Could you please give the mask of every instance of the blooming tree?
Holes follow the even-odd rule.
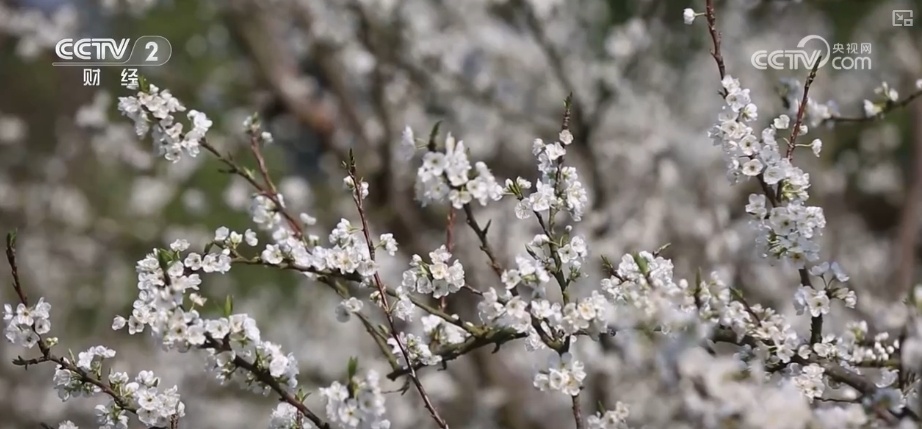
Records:
[[[903,315],[894,341],[886,333],[874,334],[859,316],[843,323],[828,323],[835,313],[857,308],[860,301],[845,267],[824,249],[827,213],[811,199],[811,174],[797,163],[805,155],[824,156],[823,140],[803,138],[815,128],[844,122],[877,119],[922,95],[922,80],[905,98],[885,83],[863,106],[864,116],[852,118],[811,97],[811,86],[821,77],[818,62],[790,96],[790,112],[772,113],[724,63],[717,13],[711,0],[702,12],[683,10],[684,24],[706,27],[717,69],[709,83],[722,101],[707,132],[731,185],[751,190],[740,205],[752,238],[740,247],[754,249],[771,270],[795,272],[797,285],[788,298],[795,315],[749,297],[738,279],[699,270],[683,279],[668,245],[613,254],[590,236],[600,228],[594,191],[584,179],[599,180],[597,165],[585,172],[570,160],[586,148],[588,98],[600,97],[558,75],[571,94],[563,102],[553,128],[531,142],[531,174],[500,176],[500,168],[477,158],[485,152],[433,124],[430,129],[403,128],[398,150],[378,158],[414,164],[413,186],[399,189],[369,179],[364,166],[375,159],[340,145],[333,134],[319,136],[342,163],[339,173],[350,209],[329,232],[318,228],[316,216],[295,210],[274,179],[263,149],[277,139],[258,114],[244,119],[242,134],[255,167],[249,167],[212,140],[214,122],[202,111],[189,109],[169,91],[144,78],[117,105],[137,136],[152,141],[155,153],[170,164],[210,156],[250,188],[247,229],[217,225],[201,248],[182,238],[148,251],[135,265],[137,281],[130,310],[114,316],[111,329],[150,338],[163,354],[191,354],[213,380],[277,400],[267,424],[271,428],[399,428],[394,403],[436,428],[455,427],[437,398],[438,381],[426,377],[491,348],[518,347],[531,372],[522,385],[568,403],[567,421],[578,429],[645,427],[734,427],[809,428],[918,427],[920,407],[916,371],[922,370],[922,285],[893,307]],[[8,234],[6,248],[16,300],[4,306],[5,338],[22,350],[14,366],[54,366],[53,389],[62,402],[87,396],[101,401],[94,409],[97,427],[181,428],[193,417],[189,397],[150,370],[132,372],[112,369],[119,356],[114,348],[97,344],[75,354],[61,347],[50,299],[29,299],[30,283],[18,270],[30,253],[17,254],[16,233]],[[230,294],[223,295],[210,284],[243,265],[296,273],[336,297],[335,320],[364,331],[376,350],[376,357],[354,357],[339,363],[340,378],[316,389],[305,382],[298,357],[264,331],[273,321],[258,321]],[[396,220],[375,221],[379,198],[404,198],[411,190],[420,207],[447,211],[444,240],[433,246],[413,235],[415,208],[401,207]],[[485,217],[507,213],[536,232],[507,259],[497,250],[500,238]],[[541,39],[546,11],[535,5],[527,23]],[[592,378],[604,376],[621,389],[598,394]],[[306,117],[319,113],[293,99],[282,100]],[[335,42],[337,28],[321,22],[321,33]],[[462,258],[463,244],[472,244],[478,259]],[[391,226],[403,228],[403,234],[385,231]],[[810,320],[804,330],[796,319]],[[67,420],[59,428],[77,427]]]

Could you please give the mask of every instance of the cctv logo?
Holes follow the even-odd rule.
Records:
[[[825,39],[817,35],[811,35],[801,39],[797,46],[801,49],[779,50],[771,51],[761,50],[754,53],[751,58],[751,62],[754,67],[760,70],[765,70],[769,67],[778,70],[782,70],[787,69],[792,70],[801,67],[809,69],[819,60],[819,67],[824,66],[828,62],[831,52],[829,44]],[[823,45],[823,49],[813,50],[812,53],[803,48],[812,40],[819,40]]]
[[[92,63],[100,61],[114,60],[115,61],[122,60],[127,52],[129,41],[126,37],[118,42],[114,39],[108,38],[89,38],[76,40],[68,38],[60,41],[55,45],[55,54],[62,60],[72,61],[76,59]]]
[[[61,40],[55,45],[55,52],[60,61],[53,62],[53,66],[105,66],[138,67],[161,66],[167,63],[172,53],[172,47],[169,41],[163,36],[145,35],[137,38],[131,47],[129,46],[131,39],[127,38],[116,39],[108,38],[95,38],[75,39],[69,38]]]

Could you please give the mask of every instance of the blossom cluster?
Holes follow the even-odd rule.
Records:
[[[626,420],[630,415],[630,411],[627,405],[619,401],[616,404],[614,409],[603,412],[605,413],[600,412],[587,418],[587,425],[589,429],[627,429],[628,427]]]
[[[877,96],[875,100],[869,100],[865,99],[863,103],[864,114],[868,117],[876,116],[884,112],[884,109],[890,104],[899,100],[899,92],[894,88],[890,87],[887,82],[883,82],[879,87],[875,88],[874,92]]]
[[[555,353],[549,356],[546,369],[540,371],[535,375],[534,382],[535,387],[543,391],[548,390],[555,390],[571,396],[578,395],[582,387],[582,383],[586,376],[583,364],[573,358],[571,354],[567,353],[560,355]]]
[[[184,153],[191,157],[195,157],[200,151],[200,142],[212,125],[212,121],[203,113],[196,110],[191,110],[186,114],[193,128],[183,133],[183,124],[176,119],[172,114],[186,111],[186,107],[167,90],[162,90],[154,85],[149,85],[148,90],[139,92],[136,96],[120,97],[118,105],[120,112],[133,121],[138,137],[143,137],[150,131],[158,155],[163,155],[167,160],[175,162],[179,161]]]
[[[685,326],[691,321],[696,319],[700,309],[715,307],[718,315],[728,303],[711,300],[707,289],[698,289],[685,280],[674,281],[672,261],[645,251],[632,255],[624,255],[612,276],[602,280],[601,289],[615,302],[623,305],[627,311],[622,311],[619,315],[619,323],[628,326],[634,324],[648,326],[652,324],[668,330]],[[717,293],[718,297],[726,298],[726,294]]]
[[[365,373],[364,377],[355,376],[345,385],[335,381],[331,386],[320,389],[320,394],[326,403],[326,415],[330,422],[343,429],[390,429],[390,422],[386,417],[385,400],[380,385],[378,373],[372,370]]]
[[[429,254],[430,263],[425,263],[419,255],[414,255],[410,263],[411,269],[404,271],[402,283],[403,287],[421,294],[431,295],[435,298],[441,298],[458,291],[464,286],[464,268],[457,259],[450,266],[448,262],[452,256],[444,245]]]
[[[561,271],[565,268],[567,277],[572,278],[577,278],[581,276],[580,268],[588,255],[588,249],[585,239],[578,235],[571,236],[562,246],[554,242],[545,234],[537,234],[528,245],[528,252],[517,255],[515,260],[517,268],[504,270],[500,278],[508,291],[518,286],[530,288],[533,296],[545,296],[545,284],[550,281],[551,276],[550,272],[556,269],[557,261],[561,264]]]
[[[739,81],[728,75],[722,81],[726,102],[716,124],[709,132],[714,144],[723,147],[730,180],[736,182],[745,177],[756,178],[764,188],[762,194],[751,193],[745,209],[752,219],[752,224],[759,235],[756,240],[757,248],[764,254],[789,263],[815,276],[824,276],[831,264],[821,261],[819,240],[827,222],[822,208],[806,204],[810,182],[809,174],[792,164],[791,160],[796,144],[792,139],[808,131],[806,125],[791,124],[791,118],[782,114],[757,136],[749,124],[758,118],[757,109],[751,101],[749,90],[741,87]],[[830,286],[823,290],[808,284],[798,290],[795,301],[800,313],[807,307],[814,318],[829,312],[829,298],[843,299],[850,308],[855,306],[855,293],[840,285]],[[799,125],[786,140],[787,153],[782,155],[777,133]],[[837,264],[833,263],[833,276],[841,281],[848,280]],[[816,155],[820,154],[822,143],[818,138],[808,145]]]
[[[161,391],[159,378],[149,371],[141,371],[132,381],[126,372],[110,372],[105,378],[107,387],[120,399],[110,398],[106,404],[100,404],[95,407],[96,421],[100,428],[112,429],[129,427],[128,409],[133,411],[141,422],[149,427],[157,427],[168,426],[173,419],[185,416],[185,406],[180,399],[177,386]],[[101,385],[89,382],[88,373],[98,380],[102,378],[102,360],[114,358],[116,352],[103,346],[95,346],[78,354],[77,362],[68,362],[75,365],[74,369],[68,369],[61,365],[56,371],[53,378],[54,388],[61,399],[66,401],[72,398],[87,397],[97,395],[102,391]]]
[[[133,306],[132,314],[128,318],[118,317],[113,324],[113,329],[120,329],[127,324],[131,334],[140,332],[149,326],[152,334],[166,350],[188,351],[193,348],[208,349],[208,367],[223,382],[233,379],[259,393],[268,393],[269,387],[256,381],[258,373],[236,371],[237,359],[260,363],[270,376],[293,389],[297,384],[298,365],[292,354],[285,354],[277,344],[262,340],[255,320],[245,314],[233,314],[215,319],[203,318],[195,307],[204,305],[205,299],[197,293],[201,282],[200,274],[195,271],[224,273],[230,269],[230,247],[224,247],[219,253],[208,253],[204,257],[191,251],[183,260],[180,253],[188,249],[188,242],[179,241],[172,243],[170,251],[158,250],[139,262],[137,267],[139,296]],[[225,227],[216,231],[216,242],[238,243],[250,234],[229,233]],[[250,243],[256,242],[252,237]]]
[[[4,304],[4,319],[5,325],[4,334],[8,341],[15,345],[27,348],[33,348],[40,340],[42,335],[47,334],[51,330],[50,317],[51,305],[42,298],[33,306],[28,306],[22,303],[18,304],[15,309],[9,304]]]
[[[497,201],[502,198],[503,190],[484,162],[477,162],[472,167],[467,155],[464,141],[457,141],[449,132],[444,143],[444,152],[435,150],[428,151],[423,155],[422,164],[418,169],[415,186],[417,199],[424,205],[431,202],[450,201],[454,208],[459,209],[476,199],[481,205],[486,205],[489,200]],[[412,142],[412,132],[403,138]]]
[[[388,338],[387,342],[391,347],[391,351],[396,357],[401,355],[400,345],[404,346],[407,350],[409,362],[413,365],[419,364],[426,365],[435,365],[442,361],[442,357],[432,352],[427,343],[421,338],[411,333],[401,332],[395,337]]]
[[[470,335],[467,331],[456,325],[448,322],[444,319],[435,315],[430,314],[421,317],[421,323],[428,342],[444,346],[449,346],[459,344],[465,341]]]
[[[565,147],[573,143],[574,138],[570,130],[564,129],[560,133],[556,142],[549,144],[540,139],[536,139],[533,143],[533,154],[537,157],[539,171],[541,175],[534,192],[525,197],[523,191],[531,189],[531,182],[521,178],[515,182],[507,180],[505,188],[519,196],[520,201],[515,210],[518,219],[526,219],[531,216],[531,212],[540,213],[565,208],[576,222],[580,220],[588,203],[588,194],[580,181],[575,167],[562,165],[563,158],[566,154]]]

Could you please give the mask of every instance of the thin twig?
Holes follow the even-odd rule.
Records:
[[[236,367],[244,369],[254,375],[258,381],[270,387],[279,397],[283,401],[293,406],[303,415],[315,425],[323,429],[331,429],[330,425],[313,412],[287,388],[282,386],[265,368],[261,368],[254,362],[250,362],[242,358],[238,355],[235,355],[233,362]],[[203,348],[211,348],[217,351],[232,351],[231,347],[225,342],[220,342],[213,338],[209,334]]]
[[[497,277],[502,278],[503,270],[488,240],[487,235],[490,226],[489,222],[485,227],[481,227],[474,216],[472,208],[469,204],[465,204],[463,208],[466,216],[466,222],[478,238],[481,245],[481,249],[487,256],[492,270],[496,275]]]
[[[322,282],[330,286],[339,294],[341,291],[334,281],[332,284],[329,279],[336,278],[352,282],[361,283],[364,279],[358,273],[344,273],[337,271],[321,271],[311,267],[303,267],[288,262],[284,262],[279,265],[270,264],[258,258],[246,258],[238,254],[231,254],[235,257],[230,261],[234,264],[257,265],[272,268],[277,268],[315,275]],[[427,304],[421,299],[410,294],[409,299],[415,306],[428,313],[436,316],[447,322],[455,325],[472,335],[476,335],[481,332],[484,328],[465,323],[438,309]],[[386,287],[384,292],[393,297],[400,297],[393,289]],[[467,284],[466,287],[471,288]]]
[[[811,86],[816,76],[819,65],[822,58],[821,56],[814,64],[807,78],[804,86],[802,100],[798,109],[796,120],[789,139],[786,157],[789,161],[793,160],[793,155],[796,144],[796,140],[800,132],[800,129],[803,122],[804,116],[809,99],[808,94]]]
[[[453,235],[454,227],[454,223],[456,212],[453,206],[449,206],[449,212],[447,217],[446,226],[446,241],[445,245],[448,253],[452,253],[454,245],[454,239]],[[440,299],[440,309],[444,311],[447,307],[447,296],[445,296]]]
[[[582,415],[582,410],[580,402],[580,394],[571,397],[572,403],[572,413],[573,413],[576,426],[576,429],[585,429],[585,424]]]
[[[824,119],[821,123],[854,123],[871,122],[883,119],[888,112],[907,106],[916,99],[922,96],[922,90],[918,90],[901,100],[888,102],[877,114],[870,116],[851,117],[839,116],[834,116]]]
[[[262,195],[268,198],[275,205],[276,209],[286,221],[293,234],[299,239],[303,238],[303,230],[299,222],[288,212],[281,199],[270,177],[261,153],[258,147],[254,148],[257,143],[253,142],[254,137],[251,136],[251,150],[256,158],[259,165],[260,172],[266,184],[262,186],[248,170],[240,166],[229,157],[224,155],[204,139],[200,142],[200,146],[212,154],[220,161],[228,167],[226,172],[237,175],[245,180]]]
[[[257,162],[259,171],[269,192],[271,192],[274,196],[278,197],[278,192],[276,187],[269,174],[264,157],[260,148],[258,136],[254,133],[250,135],[249,143],[249,147]]]
[[[51,350],[45,339],[32,328],[38,339],[37,343],[41,353],[40,357],[29,359],[17,358],[12,362],[16,365],[26,367],[30,365],[47,362],[54,362],[62,368],[72,372],[83,382],[91,384],[99,388],[101,392],[111,397],[118,406],[128,412],[136,414],[137,410],[129,405],[129,401],[116,392],[106,383],[88,373],[83,369],[71,363],[65,359],[52,354]],[[29,303],[28,297],[22,287],[19,275],[15,248],[16,242],[16,232],[7,233],[6,246],[7,261],[10,267],[13,279],[13,287],[21,304],[28,307]]]
[[[22,304],[29,307],[29,301],[27,295],[22,289],[16,259],[16,252],[15,248],[16,240],[16,232],[14,231],[7,234],[6,243],[6,254],[8,263],[10,267],[12,276],[14,289]]]
[[[377,269],[372,277],[380,295],[381,302],[392,336],[406,361],[407,366],[409,369],[410,377],[424,404],[433,419],[441,429],[448,429],[448,425],[435,408],[418,377],[405,344],[400,340],[387,298],[386,289]],[[375,246],[370,234],[368,223],[363,204],[363,199],[361,187],[361,181],[357,175],[355,160],[350,150],[348,165],[348,173],[353,185],[353,198],[361,220],[363,233],[367,246],[370,260],[375,262]]]
[[[836,363],[819,360],[813,357],[809,358],[803,358],[796,354],[791,358],[791,362],[803,365],[816,364],[824,368],[824,374],[833,380],[843,383],[855,389],[865,397],[872,397],[880,390],[873,381],[869,380],[861,375]],[[743,336],[742,340],[737,340],[737,335],[734,331],[724,328],[720,328],[715,330],[710,337],[712,341],[734,344],[740,346],[745,345],[756,346],[760,341],[748,335]],[[915,421],[919,421],[919,417],[913,411],[903,406],[903,410],[899,414],[904,414]],[[883,418],[891,421],[897,413],[891,412],[877,414]]]
[[[705,14],[709,32],[713,43],[713,49],[710,53],[716,62],[721,80],[726,76],[726,70],[720,47],[721,43],[721,33],[717,30],[715,9],[714,6],[714,0],[707,0]],[[720,94],[724,97],[727,95],[726,90],[722,89]]]

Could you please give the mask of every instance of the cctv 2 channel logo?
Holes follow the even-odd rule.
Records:
[[[161,36],[140,36],[128,51],[130,39],[94,38],[73,39],[69,38],[61,40],[55,45],[55,52],[60,61],[53,62],[53,66],[112,66],[131,67],[160,66],[166,64],[172,54],[172,47],[169,41]]]

